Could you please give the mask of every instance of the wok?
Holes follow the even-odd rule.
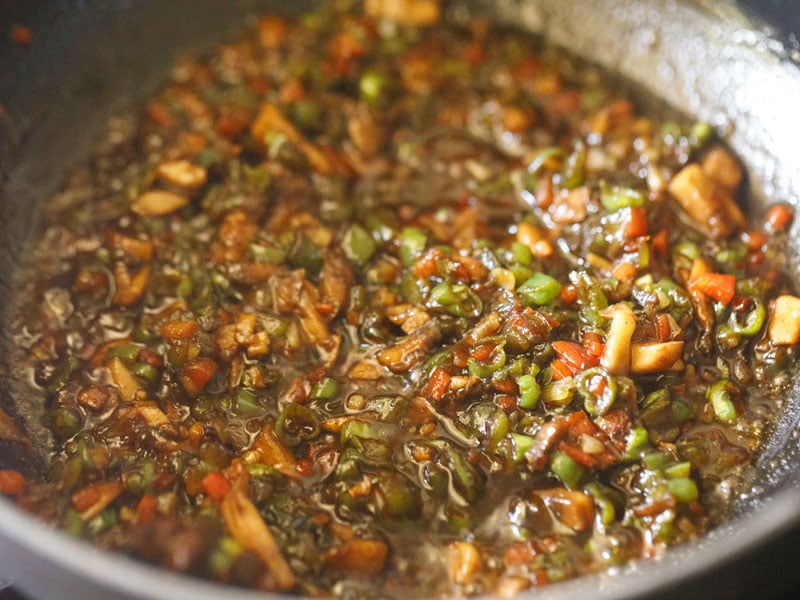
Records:
[[[112,115],[134,108],[161,83],[175,57],[186,52],[201,52],[234,35],[255,10],[296,11],[304,3],[239,0],[80,2],[18,3],[0,2],[0,112],[0,406],[12,415],[25,413],[16,406],[6,380],[15,367],[8,360],[9,337],[4,327],[12,313],[11,301],[27,244],[38,228],[37,207],[58,187],[69,168],[87,156]],[[452,3],[451,10],[476,10],[546,35],[551,41],[604,66],[678,110],[712,123],[746,164],[756,210],[774,201],[800,201],[800,164],[795,159],[800,127],[795,110],[800,93],[797,40],[800,19],[790,0],[763,2],[648,0],[482,0]],[[620,598],[660,592],[760,547],[766,541],[800,523],[800,374],[795,373],[784,411],[754,469],[751,485],[737,500],[735,519],[696,542],[670,550],[663,560],[530,592],[530,597],[565,598],[588,593],[594,598]],[[264,598],[258,595],[172,574],[121,556],[106,554],[34,520],[0,497],[0,576],[33,597],[85,598]],[[0,466],[34,471],[41,466],[22,444],[0,440]],[[790,271],[800,283],[800,220],[793,225],[788,262]],[[34,40],[30,48],[12,44],[6,34],[14,22],[32,27]],[[778,31],[764,32],[763,21],[751,21],[751,10],[773,20]]]

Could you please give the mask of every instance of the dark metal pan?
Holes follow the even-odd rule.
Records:
[[[37,208],[59,185],[69,168],[86,157],[112,115],[133,108],[159,85],[177,54],[205,50],[235,34],[249,15],[258,10],[296,11],[304,3],[210,0],[187,2],[80,2],[16,3],[0,0],[0,189],[0,381],[0,406],[13,415],[18,411],[4,378],[15,369],[8,359],[6,330],[9,303],[27,244],[37,229]],[[797,205],[800,198],[800,164],[795,159],[800,127],[796,112],[800,89],[796,34],[800,18],[792,0],[742,2],[746,10],[730,1],[692,0],[529,0],[455,2],[453,9],[480,10],[499,20],[519,24],[620,75],[676,109],[713,123],[746,165],[755,203],[761,206],[780,200]],[[737,500],[737,518],[697,542],[670,550],[662,560],[535,591],[536,598],[565,598],[587,593],[593,598],[618,598],[657,594],[758,549],[769,539],[800,524],[800,376],[794,372],[794,386],[785,401],[784,412],[758,462],[750,491]],[[0,497],[0,580],[12,581],[29,596],[68,598],[262,598],[266,597],[168,573],[120,556],[107,554],[40,524]],[[25,449],[27,444],[0,439],[0,465],[35,470],[39,464]],[[800,223],[795,223],[788,259],[791,272],[800,283]],[[28,47],[12,44],[7,34],[13,22],[33,28],[33,43]],[[764,31],[764,22],[750,19],[753,11],[773,20],[777,38]]]

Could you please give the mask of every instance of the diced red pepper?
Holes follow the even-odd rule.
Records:
[[[556,359],[552,361],[550,366],[552,375],[554,380],[558,380],[573,376],[575,373],[575,371],[561,359]]]
[[[779,232],[785,230],[792,220],[793,218],[793,211],[788,205],[781,203],[772,206],[767,212],[765,219],[765,225],[768,231],[773,232]]]
[[[175,341],[189,339],[195,336],[200,327],[196,320],[192,319],[188,320],[177,320],[164,322],[160,329],[160,334],[162,338],[168,341]]]
[[[20,493],[24,487],[26,482],[25,478],[16,470],[7,469],[5,470],[0,470],[0,493],[8,495],[16,495]]]
[[[601,357],[604,351],[604,344],[601,336],[594,332],[585,332],[583,339],[583,347],[589,354],[595,357]]]
[[[95,485],[90,485],[86,487],[78,490],[71,495],[71,502],[73,507],[78,513],[82,513],[86,511],[96,504],[100,499],[101,494],[99,488]]]
[[[637,272],[636,266],[628,262],[622,262],[615,266],[612,272],[612,276],[616,279],[620,281],[624,281],[629,280],[634,278]]]
[[[668,246],[668,233],[666,229],[662,229],[651,238],[651,247],[654,253],[664,256],[667,254]]]
[[[698,290],[707,296],[724,304],[729,304],[735,295],[736,281],[735,276],[721,273],[708,272],[700,275],[690,283],[691,287]]]
[[[208,382],[216,373],[218,369],[217,363],[212,359],[204,357],[198,357],[187,362],[183,367],[181,371],[181,382],[187,392],[193,395],[197,395],[201,393]]]
[[[622,210],[628,211],[625,217],[625,228],[624,233],[627,238],[635,238],[643,236],[647,234],[647,215],[645,210],[640,207],[628,207]]]
[[[202,487],[211,499],[217,502],[222,501],[232,487],[229,481],[218,471],[211,471],[202,479]]]
[[[434,401],[441,401],[445,394],[449,389],[451,378],[450,374],[440,367],[436,367],[431,374],[425,389],[425,396]]]
[[[598,465],[598,461],[591,455],[579,448],[564,441],[558,443],[558,449],[566,454],[581,466],[588,468],[593,468]]]
[[[576,371],[580,371],[593,366],[597,366],[599,361],[598,357],[592,355],[579,344],[569,341],[555,341],[551,343],[559,358]]]
[[[668,316],[664,313],[660,313],[655,316],[656,337],[659,342],[665,342],[670,341],[672,333]]]
[[[141,497],[137,505],[137,522],[141,524],[150,522],[155,518],[157,510],[157,498],[147,495]]]

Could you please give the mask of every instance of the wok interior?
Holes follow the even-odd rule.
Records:
[[[21,406],[6,381],[15,372],[7,326],[15,311],[13,301],[25,263],[25,248],[37,231],[36,209],[61,183],[69,169],[90,154],[112,115],[137,107],[164,79],[175,57],[187,52],[202,52],[235,35],[251,14],[262,11],[298,12],[309,3],[197,0],[190,6],[153,1],[133,3],[110,3],[74,10],[65,3],[53,3],[29,17],[36,41],[30,48],[10,48],[0,55],[0,102],[12,119],[0,123],[0,309],[2,320],[0,363],[0,408],[28,426],[32,443],[0,439],[0,468],[19,468],[29,473],[45,468],[31,449],[46,445],[46,437],[36,426],[36,407]],[[562,2],[558,0],[450,2],[454,16],[471,10],[545,34],[550,40],[617,73],[678,110],[713,123],[747,166],[755,211],[773,201],[796,203],[800,193],[800,167],[792,162],[794,141],[790,124],[797,120],[791,100],[800,96],[800,69],[777,59],[774,44],[761,34],[743,31],[744,19],[728,2],[667,2],[648,0],[632,4],[623,0]],[[742,543],[765,536],[797,518],[800,508],[792,507],[800,482],[800,378],[795,375],[782,414],[752,475],[751,492],[741,496],[738,519],[716,531],[698,545],[672,550],[660,570],[679,574],[689,560],[702,567],[696,559],[704,544],[719,547],[740,536],[744,519],[751,534]],[[800,282],[800,223],[794,222],[788,267]],[[774,508],[772,520],[764,521],[762,507]],[[0,498],[0,512],[15,510]],[[581,581],[559,586],[566,593]],[[640,576],[641,589],[650,585]]]

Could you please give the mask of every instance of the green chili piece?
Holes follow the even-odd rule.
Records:
[[[627,437],[626,444],[626,458],[631,459],[637,459],[650,445],[649,435],[647,429],[642,426],[637,426],[632,428]]]
[[[380,513],[384,516],[397,518],[410,515],[416,512],[419,506],[419,498],[410,484],[400,473],[392,472],[381,473],[377,483],[380,499],[378,503]]]
[[[254,243],[249,245],[248,250],[249,257],[256,262],[279,264],[283,263],[286,258],[286,251],[282,248],[275,246],[266,246]]]
[[[568,488],[573,489],[577,488],[584,474],[584,469],[568,455],[559,450],[553,453],[550,462],[550,469]]]
[[[699,493],[696,483],[692,479],[684,477],[677,477],[679,478],[670,479],[668,483],[668,488],[669,492],[674,498],[680,502],[685,503],[697,500]]]
[[[536,408],[540,396],[541,388],[534,374],[524,374],[516,378],[516,382],[519,389],[520,396],[519,407],[530,410]]]
[[[245,417],[253,417],[262,414],[264,409],[259,402],[257,396],[249,390],[240,387],[237,391],[235,407],[237,413]]]
[[[376,243],[371,234],[362,227],[354,223],[347,231],[342,241],[342,247],[347,257],[357,265],[362,266],[370,259],[377,249]]]
[[[80,536],[83,531],[85,523],[81,516],[74,509],[70,508],[64,513],[64,521],[63,528],[70,534],[76,536]]]
[[[468,358],[468,369],[471,374],[483,379],[488,378],[501,369],[506,363],[506,355],[501,342],[495,346],[487,362],[481,362],[477,361],[472,358]]]
[[[67,406],[61,406],[52,411],[50,418],[52,430],[55,436],[62,440],[68,439],[78,433],[83,425],[81,415],[75,410]]]
[[[672,458],[668,452],[655,451],[644,454],[643,459],[644,465],[647,469],[654,470],[660,470],[672,460]]]
[[[511,433],[510,435],[513,441],[513,445],[514,449],[512,459],[517,464],[525,461],[525,455],[533,446],[535,441],[533,437],[527,435],[515,433]]]
[[[272,466],[262,463],[255,463],[251,464],[247,464],[246,468],[249,474],[254,477],[268,477],[273,475],[277,472]]]
[[[504,410],[498,409],[493,414],[488,424],[489,430],[489,436],[486,445],[487,452],[492,453],[496,452],[499,444],[508,434],[510,429],[510,422],[508,416]]]
[[[732,330],[737,334],[747,336],[752,336],[757,334],[763,326],[766,319],[766,310],[762,301],[757,298],[752,298],[753,307],[744,315],[743,322],[740,314],[732,310],[728,323]]]
[[[76,356],[72,354],[69,354],[62,363],[57,373],[46,387],[46,391],[49,393],[55,393],[65,386],[70,377],[80,364],[80,359]]]
[[[565,378],[560,380],[552,381],[544,385],[542,389],[541,398],[546,407],[553,408],[566,407],[573,401],[576,391],[575,381],[571,378]]]
[[[483,305],[481,299],[465,284],[451,284],[447,282],[442,282],[434,287],[431,291],[430,296],[430,300],[428,304],[430,308],[437,308],[449,314],[459,317],[476,318],[483,312]]]
[[[703,146],[707,140],[711,137],[713,130],[712,126],[708,123],[703,121],[697,121],[692,126],[689,133],[690,144],[694,150]]]
[[[688,478],[691,473],[691,462],[680,462],[665,468],[664,473],[665,476],[670,479],[681,478]]]
[[[323,257],[321,248],[305,236],[298,233],[288,254],[287,259],[290,265],[296,268],[302,268],[310,273],[314,274],[318,273],[322,265]]]
[[[277,436],[285,443],[290,446],[294,446],[301,442],[315,438],[321,432],[320,423],[315,413],[309,408],[303,405],[293,402],[289,402],[280,413],[275,423],[274,429]]]
[[[382,97],[387,81],[385,75],[379,71],[372,70],[363,72],[359,81],[359,90],[364,101],[373,106],[378,105]]]
[[[523,266],[529,267],[533,262],[533,255],[529,246],[520,242],[512,242],[511,251],[512,258],[515,262]]]
[[[605,182],[601,182],[601,203],[607,212],[613,212],[628,207],[640,207],[644,205],[645,199],[644,193],[638,190],[632,188],[617,186],[608,186]]]
[[[606,526],[611,525],[614,521],[616,517],[616,509],[612,501],[607,498],[599,483],[590,482],[584,486],[583,491],[592,496],[602,524]]]
[[[548,166],[554,170],[558,167],[554,163],[560,163],[566,154],[563,149],[556,146],[540,149],[526,168],[527,172],[533,175],[537,174],[543,167]]]
[[[595,417],[607,414],[616,399],[617,393],[617,384],[615,378],[599,367],[594,367],[584,371],[576,378],[575,382],[578,393],[584,398],[584,408],[590,416]],[[599,395],[594,391],[599,389]]]
[[[691,260],[696,259],[700,257],[700,250],[696,243],[690,242],[680,242],[673,248],[673,255],[679,256],[683,256]]]
[[[448,452],[452,469],[457,479],[458,487],[467,501],[471,502],[476,499],[482,486],[482,481],[474,466],[469,463],[459,452],[451,448]]]
[[[534,271],[529,267],[518,264],[514,264],[509,267],[509,271],[513,274],[514,278],[515,288],[520,286],[524,283],[534,275]]]
[[[517,289],[517,292],[527,304],[541,306],[549,303],[558,297],[561,292],[561,284],[554,278],[544,273],[537,272]]]
[[[412,265],[414,261],[425,248],[427,244],[427,236],[423,230],[413,227],[407,227],[400,232],[401,254],[401,258],[403,265],[407,267]]]
[[[152,384],[158,378],[158,370],[150,364],[138,362],[132,366],[131,371],[137,376]]]
[[[337,395],[339,386],[337,381],[331,378],[326,378],[314,384],[310,392],[310,398],[315,399],[329,399],[333,398]]]
[[[124,345],[115,346],[108,350],[107,354],[107,358],[118,358],[127,363],[134,363],[141,348],[138,344],[122,344]]]
[[[737,417],[737,413],[731,397],[731,391],[737,389],[735,384],[731,381],[727,379],[722,379],[709,386],[706,396],[712,407],[717,418],[721,421],[728,423],[732,423],[736,421]]]

